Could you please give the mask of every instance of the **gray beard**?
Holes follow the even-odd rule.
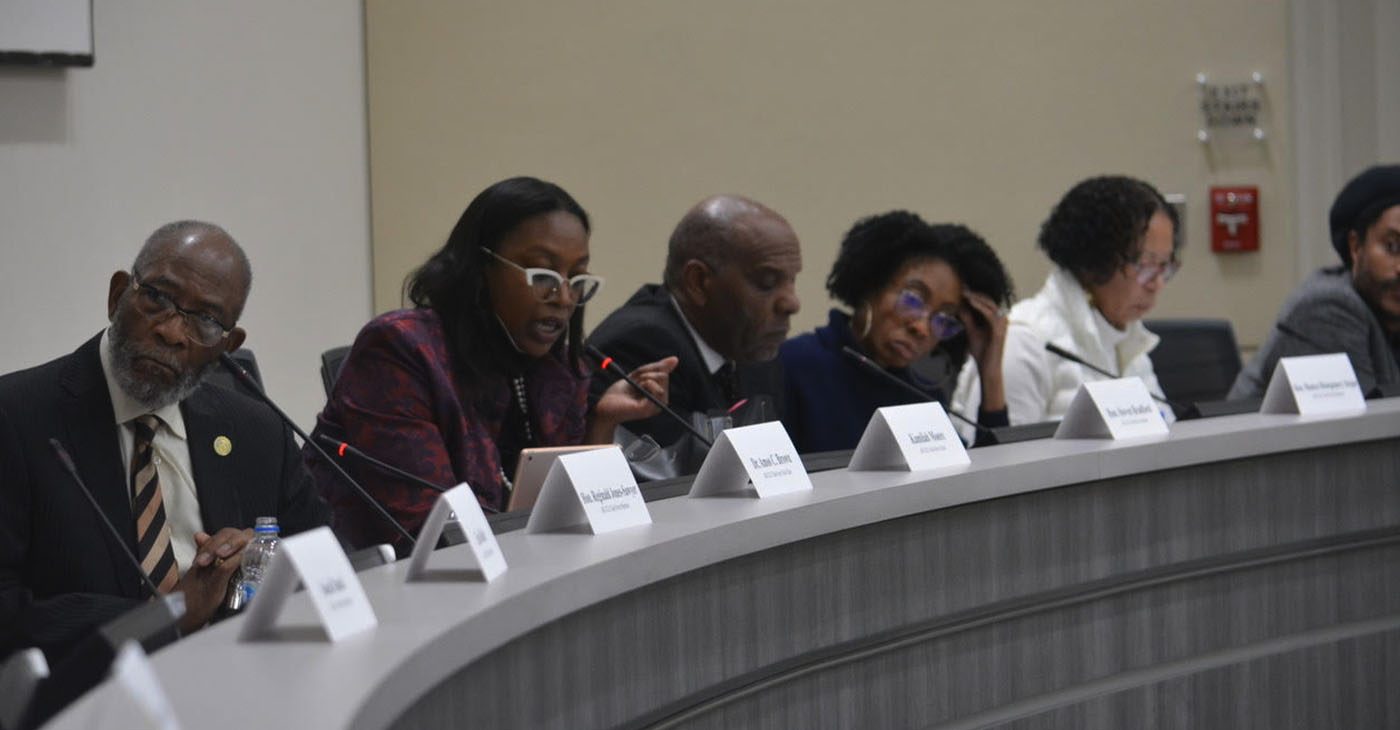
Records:
[[[145,348],[131,339],[123,326],[121,317],[116,317],[110,329],[108,341],[114,379],[125,394],[149,410],[154,411],[184,400],[196,391],[216,360],[196,371],[183,370],[179,364],[166,354]],[[133,364],[138,357],[149,357],[170,365],[182,375],[169,386],[143,380],[136,374]]]

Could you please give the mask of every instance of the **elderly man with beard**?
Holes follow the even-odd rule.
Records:
[[[152,598],[141,578],[49,446],[55,438],[70,452],[84,483],[160,592],[184,592],[186,611],[180,627],[185,634],[208,623],[222,603],[257,516],[277,516],[285,535],[325,523],[326,512],[301,465],[300,453],[276,415],[264,405],[202,381],[222,353],[239,347],[246,335],[237,325],[252,280],[244,252],[221,227],[185,220],[161,227],[148,238],[130,270],[112,274],[108,295],[109,327],[68,355],[36,367],[0,377],[0,657],[25,646],[40,646],[54,663],[104,623]]]
[[[1329,214],[1332,243],[1344,266],[1319,270],[1306,279],[1285,303],[1272,331],[1252,361],[1241,371],[1229,394],[1231,398],[1262,397],[1278,361],[1282,357],[1342,352],[1348,355],[1363,393],[1376,387],[1400,385],[1400,165],[1374,166],[1352,179],[1337,196]]]

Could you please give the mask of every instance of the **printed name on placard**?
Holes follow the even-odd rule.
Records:
[[[586,488],[579,491],[580,498],[585,505],[598,505],[602,512],[607,513],[630,509],[632,504],[627,500],[640,494],[639,488],[635,485],[621,484],[615,487],[605,488]]]

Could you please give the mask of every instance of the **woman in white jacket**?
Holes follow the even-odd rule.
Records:
[[[1148,355],[1160,339],[1142,326],[1141,319],[1153,308],[1157,293],[1179,269],[1177,254],[1180,242],[1176,212],[1152,185],[1129,177],[1107,176],[1084,179],[1065,194],[1042,226],[1037,244],[1055,265],[1040,292],[1012,307],[1002,362],[1009,422],[1021,424],[1062,419],[1081,383],[1107,377],[1045,350],[1049,342],[1119,377],[1139,376],[1152,394],[1162,394]],[[964,368],[953,402],[965,412],[975,412],[979,391],[976,370]],[[1171,409],[1163,407],[1165,417],[1172,419]]]

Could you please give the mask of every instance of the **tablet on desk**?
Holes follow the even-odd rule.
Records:
[[[551,466],[559,455],[595,449],[612,447],[611,443],[586,445],[555,447],[535,447],[523,449],[518,460],[511,495],[507,505],[507,511],[531,509],[537,500],[541,488]]]

